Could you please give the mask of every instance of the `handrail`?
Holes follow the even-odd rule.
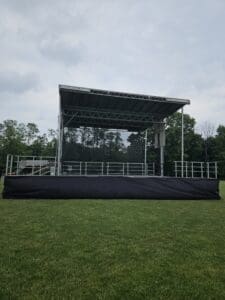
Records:
[[[210,162],[186,161],[176,161],[174,162],[175,166],[175,177],[198,178],[200,178],[217,179],[218,175],[218,165],[217,161]]]

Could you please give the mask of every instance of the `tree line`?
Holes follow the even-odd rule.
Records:
[[[85,128],[65,128],[63,141],[64,147],[64,160],[105,161],[143,162],[144,154],[145,134],[142,132],[122,133],[116,130],[113,131],[102,128]],[[5,120],[0,125],[0,169],[4,171],[6,158],[7,154],[31,156],[55,156],[57,148],[57,130],[49,129],[46,134],[41,133],[37,125],[33,123],[20,123],[14,120]],[[220,165],[220,172],[222,177],[225,177],[225,171],[223,167],[225,159],[225,125],[219,125],[214,132],[213,126],[209,123],[205,123],[198,133],[196,130],[196,120],[188,114],[184,114],[184,145],[185,147],[184,160],[191,161],[218,161]],[[173,165],[173,161],[180,160],[181,154],[181,114],[177,112],[171,116],[166,121],[166,136],[165,159],[168,171]],[[159,161],[159,150],[154,148],[154,133],[152,129],[148,130],[148,148],[147,157],[148,161]]]

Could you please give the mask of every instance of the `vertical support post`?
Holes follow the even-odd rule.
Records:
[[[87,175],[87,162],[85,162],[85,175]]]
[[[53,176],[57,175],[56,174],[56,169],[57,161],[57,157],[55,155],[54,166],[54,175]]]
[[[129,177],[129,163],[127,163],[127,174]]]
[[[145,175],[147,176],[147,144],[148,140],[147,142],[148,129],[146,129],[145,132],[145,142],[144,157],[144,163],[145,169],[144,167],[145,171]]]
[[[61,147],[60,142],[61,144],[61,132],[60,134],[61,126],[60,113],[59,111],[58,122],[58,132],[57,147],[57,175],[59,176],[61,172],[61,168],[60,164],[61,158],[60,160]]]
[[[109,174],[109,162],[107,162],[107,177]]]
[[[35,157],[33,155],[32,166],[32,177],[34,174],[34,159]]]
[[[215,162],[215,179],[219,178],[218,177],[218,164],[219,163]]]
[[[208,161],[207,163],[207,177],[209,180],[210,176],[210,166]]]
[[[186,179],[188,176],[188,161],[186,161]]]
[[[164,155],[165,139],[166,141],[165,136],[165,123],[162,123],[160,127],[159,137],[160,153],[160,176],[163,177],[164,175]]]
[[[82,162],[80,162],[80,177],[82,173]]]
[[[10,155],[8,153],[6,161],[6,166],[5,175],[7,176],[8,175],[9,163],[9,159]]]
[[[184,109],[182,106],[181,113],[181,176],[183,179],[184,175]]]
[[[41,176],[42,166],[42,157],[41,155],[40,160],[39,172],[39,176]]]
[[[125,174],[125,164],[123,162],[123,177]]]
[[[160,176],[163,177],[164,175],[164,146],[160,146]]]
[[[57,161],[57,157],[55,155],[54,164],[54,176],[56,176],[56,171]]]
[[[177,161],[173,162],[175,163],[175,176],[176,178],[178,174],[177,173]]]
[[[57,160],[58,166],[57,171],[57,175],[60,176],[62,172],[62,155],[63,137],[63,119],[61,103],[61,97],[59,94],[59,111],[58,128],[58,141],[57,156]]]
[[[63,127],[62,114],[60,111],[59,122],[59,126],[58,143],[58,176],[60,176],[62,172],[62,152],[63,136]]]
[[[194,178],[194,173],[193,162],[191,162],[191,166],[192,178]]]
[[[205,177],[204,176],[203,171],[203,162],[201,162],[201,178]]]
[[[155,162],[153,162],[152,166],[153,170],[153,174],[151,175],[155,176]]]
[[[19,175],[19,155],[17,155],[17,159],[16,170],[16,175]]]
[[[101,168],[101,174],[103,177],[104,171],[104,163],[102,161]]]
[[[13,155],[11,155],[10,166],[10,175],[12,175],[13,163]]]
[[[161,124],[157,124],[155,127],[155,148],[159,149],[160,153],[160,176],[164,177],[164,148],[166,143],[165,130],[165,124],[163,121]]]

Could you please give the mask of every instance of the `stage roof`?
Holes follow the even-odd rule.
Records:
[[[106,128],[125,129],[132,131],[140,131],[150,127],[154,124],[161,123],[169,116],[187,104],[190,104],[190,100],[146,95],[126,93],[88,88],[77,87],[73,86],[59,85],[60,101],[60,108],[63,118],[63,127],[75,128],[80,126]]]

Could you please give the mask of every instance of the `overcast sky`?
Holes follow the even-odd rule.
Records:
[[[186,98],[191,99],[191,106],[185,110],[196,118],[199,124],[207,120],[215,124],[221,123],[225,124],[224,114],[225,110],[225,0],[91,0],[73,1],[41,0],[0,0],[0,122],[6,119],[16,119],[23,122],[36,122],[42,130],[57,127],[58,101],[58,84],[62,84],[166,96]]]

